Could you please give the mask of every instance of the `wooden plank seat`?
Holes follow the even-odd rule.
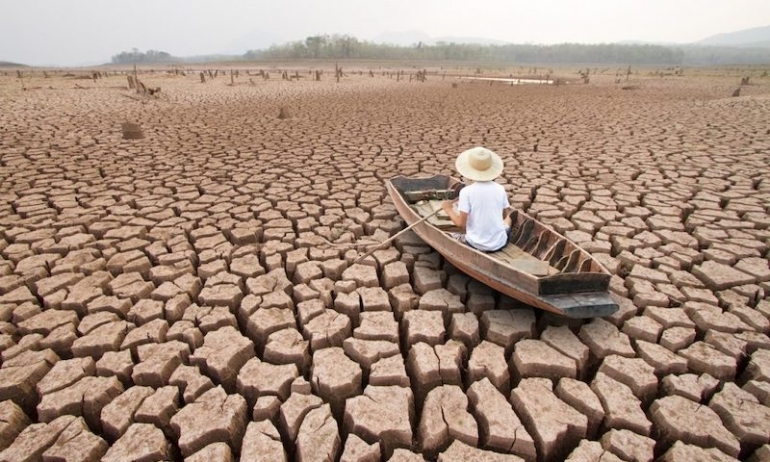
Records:
[[[454,199],[458,193],[453,189],[430,189],[428,190],[405,191],[403,194],[409,203],[416,203],[421,201],[446,200]]]
[[[429,215],[441,207],[442,200],[432,200],[428,201],[421,201],[412,205],[418,214],[423,217]],[[455,229],[456,225],[451,220],[443,210],[427,220],[432,225],[444,230]]]

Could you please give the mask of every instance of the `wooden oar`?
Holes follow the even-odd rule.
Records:
[[[386,240],[378,244],[376,244],[374,248],[365,254],[354,261],[353,264],[359,263],[379,249],[384,245],[389,243],[413,228],[417,225],[427,220],[435,215],[444,209],[440,207],[428,215],[415,222],[393,236]]]

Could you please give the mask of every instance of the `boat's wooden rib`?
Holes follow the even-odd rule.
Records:
[[[521,211],[515,209],[510,215],[514,225],[514,231],[508,245],[499,251],[490,253],[479,251],[452,238],[446,231],[457,230],[451,221],[440,213],[415,226],[414,230],[425,242],[433,247],[457,268],[502,293],[539,308],[572,317],[591,317],[608,315],[618,308],[607,293],[610,275],[598,261],[570,240]],[[439,207],[442,200],[453,197],[463,185],[449,176],[438,175],[427,178],[397,177],[385,183],[398,212],[410,226]]]
[[[580,257],[580,251],[576,249],[569,256],[568,260],[566,264],[562,270],[563,273],[570,273],[575,272],[576,267],[577,268]]]
[[[566,241],[560,238],[551,248],[543,259],[548,260],[551,266],[555,266],[558,261],[562,258],[566,243]]]
[[[528,240],[534,226],[534,222],[531,220],[525,220],[523,224],[517,229],[515,235],[511,241],[516,246],[520,247]]]
[[[535,257],[542,260],[544,255],[547,251],[549,242],[551,237],[551,233],[549,231],[545,231],[541,233],[537,244],[535,249],[532,253]]]
[[[538,243],[540,236],[538,235],[531,235],[529,239],[521,246],[521,249],[527,253],[533,255]]]
[[[563,255],[554,266],[557,271],[562,272],[566,266],[569,260],[569,255]]]

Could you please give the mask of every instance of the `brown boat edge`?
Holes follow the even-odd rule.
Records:
[[[514,224],[509,244],[498,252],[482,252],[460,242],[448,233],[459,231],[442,211],[413,227],[414,232],[460,271],[505,295],[534,307],[572,318],[588,318],[609,316],[619,308],[608,292],[611,275],[599,261],[566,237],[520,210],[514,210],[511,216]],[[456,179],[443,174],[427,177],[412,177],[398,176],[386,181],[386,187],[398,213],[411,226],[434,212],[442,201],[455,198],[464,184]]]

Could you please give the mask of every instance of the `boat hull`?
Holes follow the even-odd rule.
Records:
[[[606,290],[609,274],[602,272],[580,276],[563,275],[571,286],[561,293],[541,293],[541,287],[545,287],[544,282],[555,278],[538,278],[516,269],[500,260],[460,242],[427,221],[414,225],[413,230],[418,236],[458,269],[469,276],[510,297],[537,308],[573,318],[585,318],[606,316],[611,314],[619,308]],[[417,213],[405,199],[402,192],[410,180],[404,177],[397,177],[387,182],[386,186],[398,213],[410,226],[424,218]],[[414,187],[426,187],[436,189],[453,185],[456,181],[443,176],[414,180],[421,182]],[[447,179],[452,180],[447,185]]]

